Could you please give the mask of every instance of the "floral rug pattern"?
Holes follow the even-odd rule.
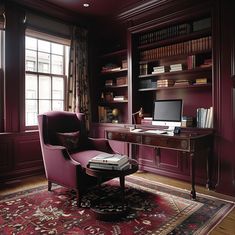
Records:
[[[116,208],[120,208],[121,198],[118,180],[113,180],[99,187],[95,187],[84,195],[81,208],[77,207],[75,193],[65,188],[53,185],[51,193],[47,191],[47,187],[43,186],[36,188],[0,197],[0,234],[18,234],[22,235],[35,234],[59,234],[100,235],[131,235],[178,234],[207,234],[210,229],[224,216],[234,207],[233,203],[199,194],[196,200],[191,200],[188,191],[179,190],[172,187],[134,176],[126,177],[125,202],[126,213],[112,220],[111,216],[108,220],[100,220],[97,216],[96,211],[90,208],[100,207],[105,204],[105,210],[112,210],[115,204]]]

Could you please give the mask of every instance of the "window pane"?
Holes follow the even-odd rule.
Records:
[[[39,114],[46,112],[51,110],[51,101],[49,100],[39,100]]]
[[[38,56],[38,72],[49,73],[50,73],[50,54],[44,53],[40,53],[39,51]]]
[[[39,99],[51,99],[51,78],[48,76],[39,76]]]
[[[26,62],[25,66],[26,71],[31,71],[36,72],[37,70],[37,53],[35,51],[27,50],[26,51]]]
[[[53,94],[52,98],[54,99],[58,99],[63,100],[64,98],[64,81],[63,77],[53,77]]]
[[[52,55],[52,73],[54,74],[58,74],[62,75],[63,73],[63,57],[61,56]]]
[[[64,102],[63,101],[59,101],[53,100],[52,106],[53,104],[52,110],[57,111],[63,111],[64,109]]]
[[[54,43],[50,44],[52,45],[52,54],[63,55],[63,50],[64,46],[59,44]]]
[[[25,85],[26,92],[25,97],[26,95],[26,99],[37,99],[37,76],[35,75],[26,75],[26,87]]]
[[[29,37],[26,37],[25,44],[26,48],[28,49],[37,50],[37,39]]]
[[[46,52],[50,53],[50,42],[42,40],[38,40],[38,51]]]
[[[71,47],[67,46],[65,48],[65,74],[68,78],[69,61],[69,58],[70,48]]]
[[[26,124],[27,126],[36,125],[37,123],[37,101],[35,100],[26,100]]]

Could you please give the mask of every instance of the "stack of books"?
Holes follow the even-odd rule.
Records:
[[[174,65],[170,65],[170,72],[181,71],[183,70],[183,64],[172,64]]]
[[[128,169],[130,165],[129,164],[128,156],[124,155],[116,154],[102,153],[89,160],[89,167],[95,169],[114,170],[121,170]]]
[[[199,78],[197,79],[196,79],[194,84],[196,85],[199,84],[207,84],[208,83],[208,79],[206,78]]]
[[[174,82],[175,84],[174,80],[169,80],[165,79],[163,80],[157,80],[157,87],[169,87],[174,86]]]
[[[193,117],[187,116],[182,116],[181,128],[182,127],[192,127],[193,125]]]
[[[105,82],[105,86],[113,86],[113,80],[109,79],[111,80],[106,80]]]
[[[115,96],[113,97],[113,101],[124,101],[125,100],[125,96],[119,95],[121,96]]]
[[[121,67],[115,64],[109,63],[107,64],[103,66],[102,67],[101,73],[102,72],[107,72],[121,70]]]
[[[191,84],[189,80],[176,80],[174,86],[187,86]]]
[[[155,66],[157,67],[153,67],[153,71],[152,74],[156,74],[168,72],[169,71],[169,67],[167,66]]]
[[[209,59],[205,59],[203,63],[204,64],[202,64],[199,66],[203,68],[206,67],[212,67],[212,60],[210,57]]]

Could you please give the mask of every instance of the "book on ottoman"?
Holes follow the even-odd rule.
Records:
[[[104,169],[117,170],[121,170],[126,168],[129,164],[128,160],[128,156],[125,155],[115,154],[102,153],[89,160],[89,167],[91,168]]]

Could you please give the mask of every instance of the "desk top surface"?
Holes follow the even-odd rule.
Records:
[[[195,130],[185,131],[181,131],[180,134],[174,134],[173,132],[157,133],[152,133],[147,131],[152,130],[156,130],[154,129],[135,129],[130,131],[130,129],[128,128],[110,128],[105,131],[108,132],[121,133],[125,134],[138,135],[148,136],[155,137],[153,136],[164,138],[169,138],[186,139],[184,138],[190,139],[194,139],[206,137],[214,135],[212,130],[206,130],[200,131],[195,128]],[[162,129],[161,131],[163,131]]]

